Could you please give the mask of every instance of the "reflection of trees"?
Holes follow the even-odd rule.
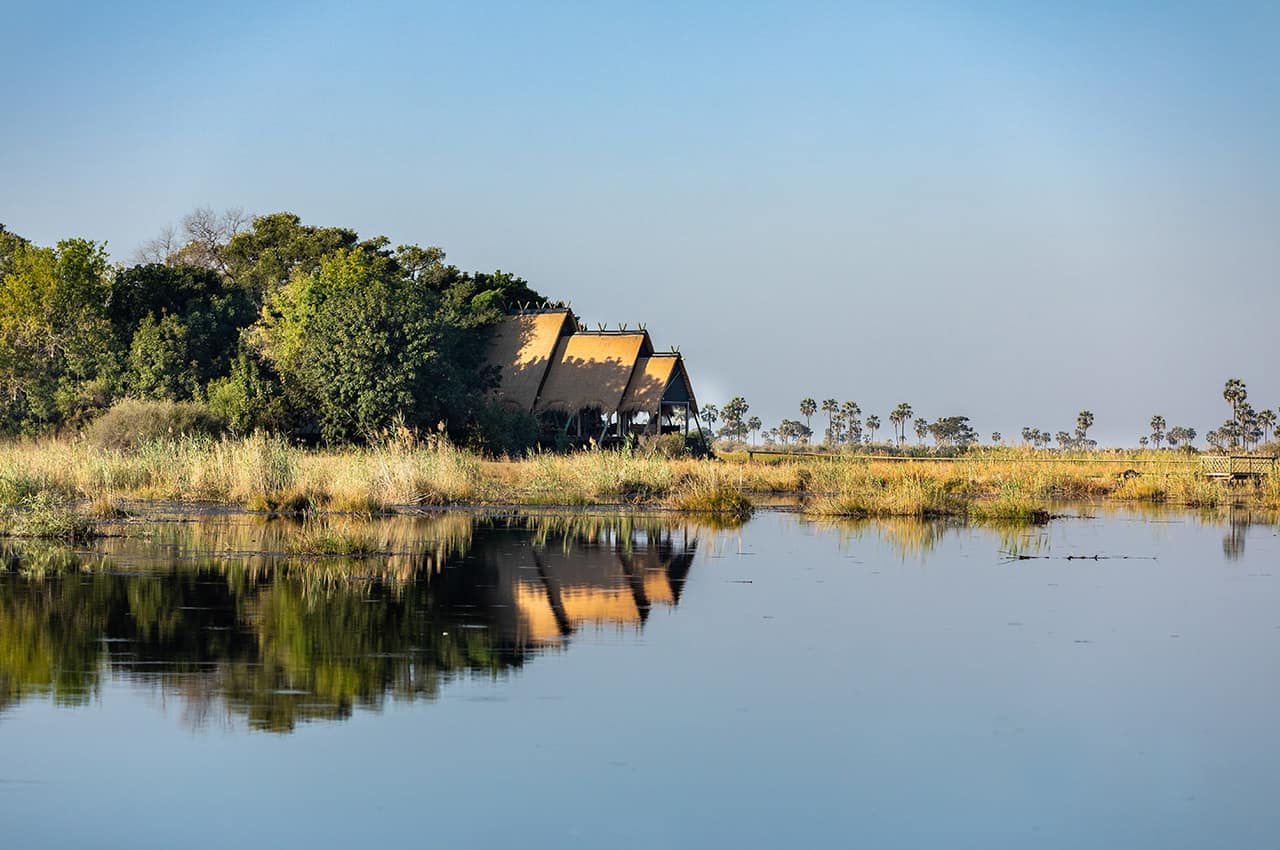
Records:
[[[641,625],[652,604],[675,604],[697,545],[687,532],[629,520],[479,520],[455,515],[441,519],[388,521],[372,525],[395,554],[365,561],[289,558],[280,554],[291,526],[232,519],[157,527],[153,541],[109,540],[93,555],[75,556],[64,550],[9,548],[0,550],[0,709],[29,695],[48,694],[61,704],[81,704],[96,694],[106,674],[182,696],[189,721],[199,723],[219,712],[245,717],[252,727],[286,732],[301,720],[346,718],[356,706],[378,708],[385,699],[434,699],[443,683],[461,675],[500,676],[587,622]],[[555,621],[557,606],[564,621],[550,641],[542,620]],[[553,583],[559,590],[555,607],[547,590]]]
[[[1253,519],[1247,512],[1243,513],[1231,510],[1228,520],[1228,533],[1223,537],[1222,546],[1225,559],[1231,561],[1238,560],[1244,555],[1246,543],[1246,532]]]

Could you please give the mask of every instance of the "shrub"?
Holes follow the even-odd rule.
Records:
[[[12,512],[9,525],[9,533],[15,537],[57,540],[68,543],[84,542],[99,536],[93,522],[70,508],[61,498],[49,493],[41,493],[24,500],[22,509]]]
[[[118,402],[90,424],[86,431],[86,437],[93,444],[101,448],[115,450],[133,449],[141,445],[159,440],[201,435],[214,436],[224,431],[224,423],[203,405],[194,402],[145,401],[133,399],[125,399]]]
[[[644,453],[654,456],[670,459],[682,458],[688,456],[688,449],[685,437],[679,433],[671,433],[662,435],[650,435],[642,438],[641,448]]]

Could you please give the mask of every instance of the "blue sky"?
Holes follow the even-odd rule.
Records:
[[[441,247],[462,268],[516,271],[549,296],[568,299],[586,322],[646,322],[659,345],[680,344],[703,401],[743,394],[768,424],[796,413],[800,397],[852,399],[883,418],[901,400],[927,416],[968,414],[982,432],[1069,428],[1080,407],[1093,409],[1099,439],[1132,444],[1153,412],[1203,432],[1226,417],[1220,386],[1229,375],[1245,378],[1255,405],[1279,406],[1280,246],[1280,3],[902,3],[851,4],[330,4],[31,4],[2,10],[6,108],[0,115],[0,222],[43,244],[71,234],[108,241],[117,260],[195,206],[295,211],[306,220]]]

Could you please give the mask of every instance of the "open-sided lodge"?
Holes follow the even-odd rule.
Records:
[[[495,392],[502,404],[534,415],[542,422],[544,439],[553,441],[612,443],[634,435],[700,432],[696,399],[680,352],[656,353],[646,329],[585,331],[568,309],[523,310],[508,316],[493,330],[488,362],[499,369],[499,382]]]

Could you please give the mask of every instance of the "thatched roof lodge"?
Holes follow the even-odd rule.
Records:
[[[568,309],[523,310],[508,316],[494,329],[487,358],[499,371],[499,382],[494,394],[503,404],[539,417],[547,433],[603,443],[633,435],[688,432],[691,427],[699,430],[697,402],[680,352],[656,353],[647,330],[584,330]]]

